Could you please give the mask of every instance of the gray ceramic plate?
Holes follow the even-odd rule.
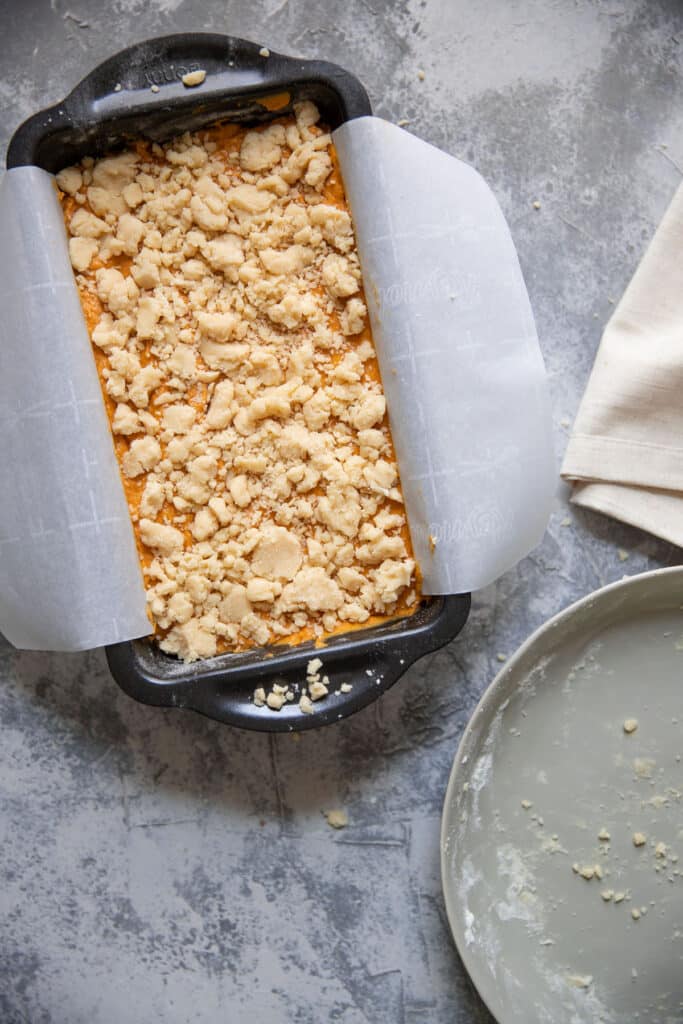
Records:
[[[527,641],[503,668],[479,704],[460,745],[448,787],[442,823],[442,877],[449,920],[459,952],[484,1001],[502,1024],[599,1024],[671,1024],[683,1021],[683,600],[683,568],[673,568],[626,579],[594,593],[558,615]],[[628,735],[623,726],[628,719],[637,719],[637,729]],[[633,843],[636,832],[646,838],[641,846]]]

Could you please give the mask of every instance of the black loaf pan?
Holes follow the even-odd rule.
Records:
[[[291,111],[294,102],[310,98],[319,108],[323,119],[333,130],[345,121],[372,113],[364,86],[351,74],[331,63],[293,58],[265,51],[257,44],[229,36],[210,34],[180,34],[149,40],[126,49],[98,66],[60,103],[31,117],[15,133],[8,147],[7,168],[33,164],[54,173],[88,155],[101,155],[143,137],[160,141],[222,119],[246,123],[263,122]],[[106,651],[111,674],[125,692],[143,703],[193,709],[211,718],[245,728],[274,732],[301,730],[334,722],[362,708],[391,686],[416,659],[446,644],[460,632],[467,618],[471,600],[468,594],[424,599],[413,616],[332,638],[319,648],[310,642],[293,647],[278,646],[224,655],[187,665],[165,654],[147,639],[110,645]],[[315,704],[313,714],[303,714],[296,704],[309,659],[320,656],[331,684],[329,696]],[[298,696],[278,712],[254,706],[252,698],[256,686],[270,687],[275,683],[290,684]],[[199,88],[186,88],[180,80],[185,73],[205,69],[207,78]],[[270,111],[258,99],[285,93],[290,97],[286,105]],[[350,693],[335,693],[343,682],[352,684]]]

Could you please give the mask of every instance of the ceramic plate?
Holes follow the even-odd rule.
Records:
[[[683,571],[676,567],[632,577],[598,591],[562,612],[531,637],[504,667],[481,700],[461,742],[448,787],[442,823],[442,876],[448,916],[458,950],[484,1001],[501,1024],[600,1024],[672,1024],[683,1019]]]

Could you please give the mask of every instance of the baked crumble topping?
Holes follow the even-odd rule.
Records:
[[[226,124],[176,138],[163,145],[139,143],[133,149],[65,169],[58,175],[73,267],[92,339],[141,560],[151,620],[160,648],[187,661],[273,642],[294,643],[412,612],[417,600],[416,575],[382,389],[369,327],[353,230],[330,137],[311,102],[295,106],[295,116],[248,129]],[[324,679],[309,679],[308,700],[323,696]],[[272,708],[293,697],[273,692],[261,701]]]

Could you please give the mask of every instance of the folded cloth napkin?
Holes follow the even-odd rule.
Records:
[[[643,259],[604,332],[590,378],[576,418],[562,468],[562,476],[574,484],[571,502],[613,516],[683,547],[683,184],[673,199]]]

